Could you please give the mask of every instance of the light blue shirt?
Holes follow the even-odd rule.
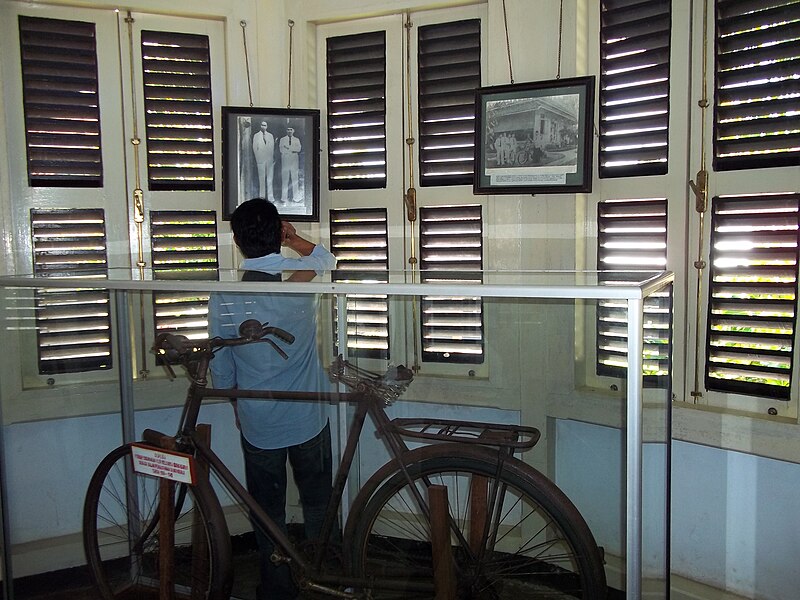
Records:
[[[285,294],[220,292],[211,294],[209,301],[209,336],[228,338],[239,337],[238,326],[249,318],[286,330],[296,337],[293,345],[270,336],[289,356],[285,361],[268,343],[257,343],[220,349],[210,363],[214,387],[295,391],[328,391],[332,389],[326,370],[320,363],[316,338],[316,320],[319,298],[316,294]],[[322,402],[287,400],[266,400],[241,398],[237,405],[242,434],[251,445],[264,449],[282,448],[306,442],[316,436],[327,422],[327,404]],[[335,268],[335,257],[326,249],[318,244],[309,256],[288,259],[277,253],[258,258],[246,259],[240,264],[240,269],[278,275],[283,271],[305,270],[324,271]]]

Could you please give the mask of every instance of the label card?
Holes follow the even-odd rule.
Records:
[[[193,484],[195,480],[194,475],[194,458],[190,455],[142,445],[132,444],[133,467],[136,472],[189,484]]]

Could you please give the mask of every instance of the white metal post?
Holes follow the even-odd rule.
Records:
[[[643,299],[628,299],[628,331],[627,414],[627,425],[626,512],[627,516],[626,531],[626,598],[637,600],[641,598],[642,538],[642,437],[643,421],[642,417],[643,321]]]
[[[347,357],[347,295],[341,293],[336,295],[337,309],[336,315],[337,323],[337,348],[340,355]],[[348,428],[348,404],[341,401],[338,405],[338,446],[334,463],[336,464],[341,460],[341,456],[347,442]],[[357,454],[348,476],[348,484],[343,488],[340,510],[340,514],[342,526],[346,523],[349,514],[350,498],[350,486],[354,480],[358,481],[358,468],[357,459]],[[346,388],[343,383],[339,383],[339,392],[347,392]]]

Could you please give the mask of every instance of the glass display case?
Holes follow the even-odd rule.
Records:
[[[435,466],[397,497],[413,496],[445,469],[444,508],[434,509],[434,496],[421,500],[429,522],[433,513],[451,516],[438,543],[432,530],[425,535],[434,557],[440,550],[457,569],[477,564],[490,545],[493,558],[513,554],[518,565],[545,562],[563,575],[599,570],[604,584],[631,597],[668,598],[671,365],[671,272],[550,271],[457,273],[337,272],[273,281],[249,280],[236,270],[197,273],[194,278],[152,270],[113,270],[58,276],[9,275],[1,277],[4,359],[0,365],[0,408],[2,412],[2,469],[3,563],[6,598],[15,598],[14,578],[84,565],[84,501],[94,469],[113,448],[141,439],[146,428],[173,435],[184,416],[189,376],[198,377],[195,365],[170,356],[155,340],[180,339],[190,353],[208,343],[208,299],[221,294],[274,295],[279,299],[314,295],[318,299],[316,341],[321,362],[335,366],[339,355],[363,377],[382,382],[401,365],[414,377],[378,404],[389,421],[364,426],[342,494],[339,518],[344,527],[344,544],[360,544],[357,556],[368,556],[369,540],[382,534],[377,525],[392,496],[387,486],[399,475],[383,466],[393,457],[386,447],[387,430],[407,434],[408,468],[423,463]],[[236,479],[244,481],[239,434],[226,398],[211,395],[202,404],[198,420],[211,426],[209,446]],[[343,375],[324,401],[333,429],[334,459],[348,453],[348,433],[359,413]],[[473,484],[468,499],[454,496],[450,488],[494,461],[501,486],[488,485],[487,520],[475,511],[477,491]],[[247,512],[241,512],[225,481],[211,480],[229,536],[245,536],[252,526]],[[577,566],[555,565],[543,548],[556,546],[564,543]],[[297,492],[289,492],[288,521],[302,521]],[[516,504],[527,502],[546,515],[538,525]],[[433,566],[432,586],[448,586],[442,566]],[[337,589],[354,588],[323,576],[312,584]],[[365,558],[359,576],[375,577]],[[483,541],[473,542],[477,523],[483,524]],[[254,597],[254,590],[234,590],[234,597]],[[532,527],[545,541],[532,542]],[[439,447],[448,444],[460,446],[449,453]],[[491,579],[483,562],[483,583]],[[290,347],[280,336],[273,345]],[[447,459],[462,456],[458,467]]]

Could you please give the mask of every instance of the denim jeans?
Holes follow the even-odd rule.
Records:
[[[317,436],[304,443],[286,448],[266,450],[254,447],[242,437],[241,441],[244,455],[246,481],[249,492],[270,517],[286,532],[286,518],[285,514],[287,481],[286,462],[288,456],[299,493],[303,512],[306,538],[312,539],[319,536],[330,497],[332,484],[332,465],[330,427],[328,423]],[[297,597],[298,591],[292,580],[289,568],[286,564],[275,565],[270,559],[274,546],[271,540],[254,524],[255,533],[260,555],[260,585],[257,591],[257,600],[291,600]]]

